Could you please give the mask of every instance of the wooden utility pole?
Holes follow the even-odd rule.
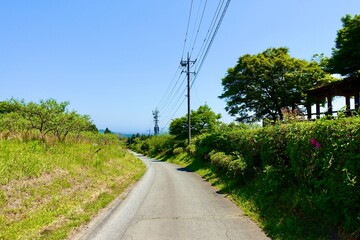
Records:
[[[190,61],[190,57],[188,52],[187,56],[187,60],[185,61],[181,60],[180,64],[182,67],[186,67],[186,69],[185,71],[187,75],[187,103],[188,121],[188,145],[190,145],[191,141],[191,119],[190,112],[191,114],[190,97],[190,74],[193,73],[194,75],[194,72],[190,72],[190,64],[194,64],[196,62],[194,61]]]

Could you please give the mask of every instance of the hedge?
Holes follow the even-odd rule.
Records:
[[[329,226],[335,226],[339,229],[360,236],[360,186],[359,182],[360,172],[360,118],[355,117],[335,120],[319,120],[312,122],[306,122],[273,126],[251,130],[241,130],[203,135],[194,140],[196,155],[203,158],[221,171],[232,177],[238,177],[240,185],[244,183],[244,177],[248,182],[261,177],[267,184],[265,192],[279,195],[291,192],[293,197],[288,205],[294,212],[307,218],[318,219]]]

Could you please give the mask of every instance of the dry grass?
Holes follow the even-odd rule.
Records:
[[[39,141],[24,142],[16,140],[0,140],[0,172],[10,171],[9,174],[0,174],[0,239],[65,239],[71,231],[90,220],[100,209],[104,207],[114,199],[131,184],[135,182],[145,172],[145,167],[142,163],[116,144],[101,146],[102,150],[97,153],[94,152],[100,146],[86,143],[52,145],[50,147]]]

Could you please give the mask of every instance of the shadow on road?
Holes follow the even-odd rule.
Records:
[[[178,171],[187,172],[195,172],[191,170],[186,167],[180,167],[182,168],[177,168]]]

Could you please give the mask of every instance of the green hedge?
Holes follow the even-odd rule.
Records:
[[[128,146],[134,151],[152,156],[156,156],[160,154],[166,154],[173,153],[173,151],[178,145],[173,136],[169,135],[156,135],[158,136],[147,137],[146,139],[142,139],[139,137],[134,139],[133,142]]]
[[[283,195],[287,193],[286,203],[279,203],[284,207],[305,219],[313,219],[314,222],[319,221],[329,226],[336,227],[343,231],[359,235],[360,227],[360,118],[346,118],[335,120],[320,120],[313,122],[307,122],[273,126],[252,130],[240,130],[228,132],[208,134],[198,137],[194,142],[197,156],[203,158],[222,172],[232,177],[238,177],[239,183],[244,184],[244,179],[249,182],[255,179],[262,179],[264,186],[264,194],[270,194],[281,200]]]

